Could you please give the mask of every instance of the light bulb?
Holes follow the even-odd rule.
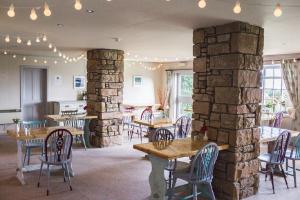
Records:
[[[30,15],[30,19],[34,21],[37,20],[38,17],[36,13],[35,8],[32,8]]]
[[[50,42],[48,46],[51,50],[52,47],[52,44]]]
[[[275,17],[280,17],[282,15],[282,11],[281,6],[278,2],[278,5],[277,3],[275,9],[273,13]]]
[[[4,54],[5,55],[7,55],[7,51],[5,49]]]
[[[42,39],[45,43],[47,40],[47,36],[45,35],[43,35]]]
[[[201,8],[205,8],[206,6],[206,1],[205,0],[201,0],[198,2],[198,6]]]
[[[55,48],[54,46],[53,52],[57,52],[56,46]]]
[[[31,46],[31,40],[28,40],[27,42],[27,46]]]
[[[38,62],[37,59],[34,59],[34,62],[37,63]]]
[[[63,56],[64,60],[66,57],[66,55],[64,53]]]
[[[26,57],[23,57],[23,61],[26,61]]]
[[[57,61],[55,59],[54,64],[57,64]]]
[[[40,38],[38,36],[36,39],[36,43],[40,43]]]
[[[48,61],[44,60],[44,64],[47,64],[47,62]]]
[[[13,58],[16,58],[16,54],[13,54]]]
[[[80,1],[81,0],[75,0],[74,8],[77,10],[81,10],[82,9],[82,5]]]
[[[238,0],[235,5],[233,9],[233,12],[236,14],[240,14],[241,12],[241,10],[240,1]]]
[[[62,57],[62,53],[60,51],[59,53],[59,57]]]
[[[15,15],[14,6],[15,5],[11,4],[8,11],[7,10],[7,15],[10,17],[14,17]]]
[[[45,1],[44,8],[44,15],[48,17],[52,15],[50,14],[52,14],[50,9],[47,3]]]
[[[20,37],[17,37],[17,43],[19,43],[19,45],[22,41]]]
[[[6,43],[10,42],[10,38],[9,35],[6,35],[5,37],[5,41]]]

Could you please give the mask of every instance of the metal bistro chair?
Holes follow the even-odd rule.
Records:
[[[75,141],[78,142],[80,139],[82,143],[86,151],[86,149],[87,149],[85,140],[84,135],[84,129],[85,121],[86,120],[82,119],[71,118],[64,121],[64,126],[67,127],[71,127],[83,130],[83,134],[79,136],[80,135],[76,135],[75,137]]]
[[[23,146],[25,147],[25,151],[23,163],[23,167],[25,164],[27,158],[27,164],[28,166],[30,162],[31,152],[32,149],[36,149],[40,148],[41,150],[41,155],[43,151],[44,140],[42,139],[32,139],[24,141]],[[36,120],[34,121],[22,121],[21,126],[24,129],[28,129],[30,132],[30,129],[35,128],[41,128],[46,126],[46,120],[42,120],[40,121]]]
[[[173,172],[174,172],[176,168],[180,168],[180,169],[188,167],[189,165],[188,163],[180,161],[177,161],[176,159],[174,160],[170,160],[167,167],[165,167],[165,170],[169,172],[168,177],[169,178],[165,181],[168,183],[168,188],[171,188],[172,184],[172,180]],[[155,131],[155,132],[152,139],[153,142],[166,141],[173,141],[175,138],[172,132],[169,130],[165,128],[160,128]]]
[[[192,122],[191,118],[187,116],[183,116],[181,117],[176,120],[174,132],[175,138],[186,138],[188,135],[190,131],[191,126],[191,122]]]
[[[126,116],[123,116],[122,121],[123,132],[125,130],[127,130],[128,134],[128,140],[130,137],[130,135],[132,123],[132,116],[128,115],[124,115]],[[127,125],[127,129],[126,127]]]
[[[141,144],[142,142],[143,132],[148,133],[148,127],[146,127],[142,125],[132,123],[131,125],[131,129],[130,133],[131,131],[130,141],[132,140],[133,134],[134,133],[138,134],[139,138],[140,136]],[[140,119],[141,120],[147,121],[151,122],[151,121],[153,117],[153,113],[151,108],[146,108],[142,113]],[[135,129],[136,127],[136,131]]]
[[[296,139],[291,150],[287,150],[285,158],[286,158],[286,174],[292,176],[293,176],[294,180],[294,186],[297,187],[296,173],[297,169],[299,172],[300,170],[296,168],[295,162],[298,160],[300,160],[300,134],[299,134]],[[289,166],[289,160],[293,161],[292,162],[292,166]],[[292,169],[292,173],[291,173],[289,169]]]
[[[274,184],[274,180],[273,176],[275,167],[279,167],[282,174],[284,178],[287,188],[289,188],[288,185],[286,178],[286,175],[284,171],[282,166],[284,162],[287,148],[289,144],[291,135],[289,131],[283,131],[278,137],[273,147],[273,149],[271,153],[267,153],[263,154],[258,157],[258,158],[262,164],[262,162],[266,163],[266,167],[265,170],[261,170],[261,172],[265,174],[265,179],[267,179],[268,174],[270,174],[273,192],[275,194]]]
[[[67,116],[76,115],[78,114],[78,110],[64,110],[66,111],[61,111],[61,115],[63,116]]]
[[[175,170],[173,174],[173,182],[171,190],[169,194],[169,199],[170,199],[175,195],[174,192],[175,187],[177,179],[181,179],[188,182],[188,183],[192,185],[193,193],[193,194],[184,198],[185,199],[187,199],[193,197],[193,200],[197,200],[197,196],[201,193],[198,193],[197,186],[199,184],[204,184],[208,185],[209,193],[212,200],[216,199],[211,185],[213,178],[213,174],[214,166],[218,156],[219,150],[218,151],[218,146],[214,143],[209,143],[199,150],[192,161],[191,165],[188,167],[182,170]]]
[[[72,191],[72,186],[71,186],[69,170],[69,166],[71,162],[71,152],[73,137],[69,130],[63,129],[58,129],[53,131],[46,137],[45,142],[45,153],[44,155],[40,157],[41,163],[39,177],[37,186],[40,187],[40,179],[42,174],[43,164],[47,165],[47,196],[49,195],[50,177],[50,166],[52,165],[57,166],[61,166],[64,171],[64,183],[66,180],[66,176],[68,181],[70,190]]]
[[[283,112],[279,112],[275,114],[275,118],[273,123],[273,127],[275,127],[280,128],[283,120]]]

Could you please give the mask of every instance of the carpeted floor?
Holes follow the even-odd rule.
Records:
[[[26,186],[21,186],[15,177],[16,161],[16,146],[14,141],[5,135],[0,135],[0,200],[36,200],[40,199],[71,200],[144,200],[150,195],[150,188],[148,182],[148,178],[151,168],[150,162],[141,158],[145,155],[138,151],[132,149],[132,144],[126,144],[122,146],[102,149],[89,149],[86,151],[80,148],[75,149],[73,153],[73,168],[76,174],[72,179],[73,191],[69,191],[67,184],[63,183],[63,179],[58,172],[54,173],[51,177],[51,188],[49,197],[46,196],[46,177],[42,177],[41,188],[36,187],[38,171],[28,173],[24,174],[27,182]],[[275,177],[276,194],[272,195],[271,184],[269,181],[266,182],[262,179],[259,194],[254,197],[249,198],[249,200],[280,200],[284,199],[291,200],[295,200],[300,199],[300,190],[293,187],[293,182],[291,176],[289,179],[291,189],[286,189],[283,178]],[[32,161],[38,163],[37,158]],[[300,172],[298,178],[300,181]],[[298,181],[299,186],[300,188],[300,182]]]

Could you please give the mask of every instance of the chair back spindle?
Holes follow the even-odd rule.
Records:
[[[175,137],[178,138],[186,138],[188,135],[190,131],[191,125],[191,121],[192,121],[190,117],[186,116],[183,116],[178,119],[177,120],[175,124]]]
[[[149,121],[151,121],[153,117],[153,113],[151,108],[146,108],[142,113],[140,119],[143,120],[151,122]]]
[[[283,163],[285,159],[286,151],[290,142],[291,134],[291,133],[287,131],[283,131],[278,137],[273,147],[271,154],[270,162],[272,163],[281,164]]]
[[[175,139],[175,138],[173,134],[170,130],[164,128],[160,128],[156,130],[153,136],[153,140],[152,140],[153,142],[164,141],[171,141]]]
[[[273,127],[277,127],[277,128],[281,127],[281,126],[283,119],[283,112],[279,112],[275,114],[275,118],[274,122]]]

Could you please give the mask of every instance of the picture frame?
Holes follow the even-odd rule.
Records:
[[[133,78],[133,87],[141,87],[143,83],[143,77],[139,75],[134,75]]]
[[[86,87],[86,77],[84,76],[74,76],[73,84],[74,88],[74,89],[79,90],[85,89]]]

